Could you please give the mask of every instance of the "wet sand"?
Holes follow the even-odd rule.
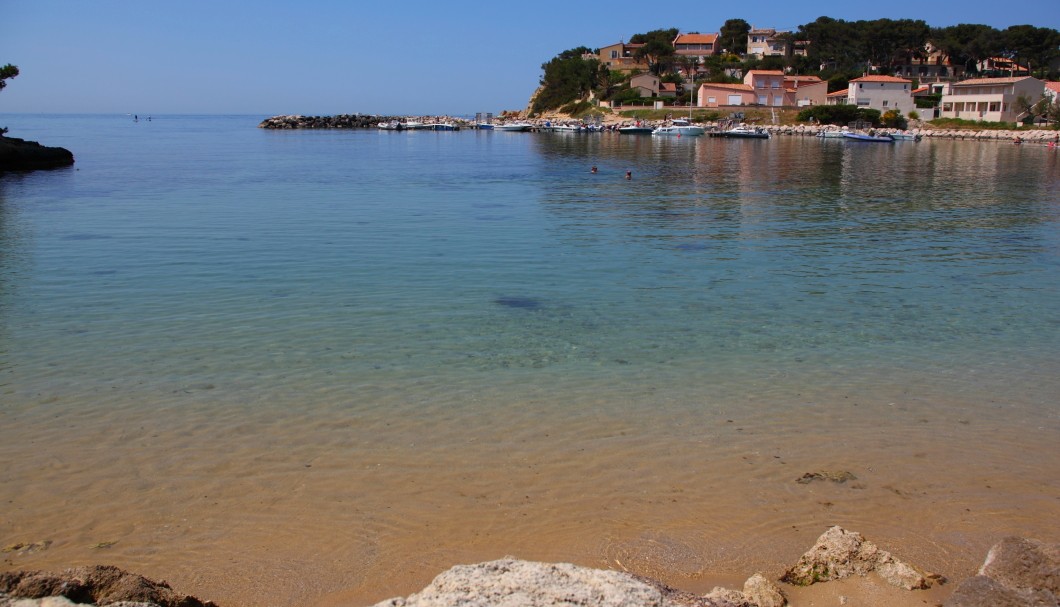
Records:
[[[170,582],[180,590],[227,606],[356,605],[412,593],[453,564],[487,561],[504,556],[632,571],[689,591],[705,591],[720,583],[737,589],[756,570],[776,579],[833,523],[854,530],[907,561],[956,581],[974,574],[990,546],[1007,534],[1056,540],[1060,515],[1060,420],[1029,402],[991,400],[987,390],[972,405],[965,399],[943,400],[926,386],[868,387],[849,382],[842,390],[822,390],[785,405],[783,417],[768,402],[798,397],[786,391],[703,406],[678,394],[571,394],[578,402],[553,402],[544,387],[523,392],[515,402],[498,393],[473,392],[424,413],[398,397],[373,409],[319,401],[286,408],[218,402],[205,391],[147,410],[119,405],[76,414],[59,401],[4,411],[0,436],[4,514],[0,524],[2,545],[51,541],[46,550],[3,553],[3,569],[52,569],[103,562]],[[795,482],[813,471],[848,471],[857,478],[846,482]],[[799,591],[815,604],[828,604],[840,585]],[[850,594],[888,592],[855,582]],[[912,603],[949,592],[910,593]]]

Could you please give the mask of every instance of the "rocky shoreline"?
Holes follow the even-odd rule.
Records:
[[[678,590],[655,580],[623,571],[594,569],[565,563],[540,563],[507,558],[478,564],[456,566],[436,577],[426,588],[412,595],[383,600],[372,607],[456,607],[460,606],[543,607],[559,605],[613,607],[785,607],[797,589],[832,581],[873,575],[891,587],[915,593],[948,583],[944,577],[923,570],[892,555],[857,533],[835,525],[822,534],[813,546],[776,582],[757,572],[739,590],[716,587],[703,596]],[[65,607],[71,605],[93,605],[119,607],[218,607],[215,603],[175,592],[166,582],[157,582],[107,565],[70,569],[57,574],[36,571],[0,573],[0,607]],[[944,607],[1055,607],[1060,604],[1060,544],[1048,544],[1035,540],[1008,537],[992,547],[977,575],[960,582],[944,602]]]
[[[475,126],[467,120],[445,116],[385,116],[350,114],[348,115],[320,116],[284,115],[267,118],[259,124],[258,128],[287,130],[294,129],[343,129],[376,128],[379,123],[394,122],[452,123],[467,127]],[[938,129],[921,125],[904,131],[925,138],[982,141],[1013,141],[1018,138],[1024,143],[1039,144],[1060,143],[1060,130],[1008,130]],[[774,136],[815,136],[822,131],[835,130],[839,127],[806,124],[802,125],[762,125],[762,128]],[[578,122],[579,120],[550,117],[522,121],[543,129],[547,123]],[[609,115],[604,118],[603,125],[610,126],[630,125],[635,122],[621,116]],[[663,125],[665,121],[642,121],[645,125],[654,127]],[[723,128],[725,123],[709,122],[704,124],[709,128]],[[899,130],[882,128],[874,130],[879,133],[893,133]]]
[[[74,161],[74,155],[66,148],[44,146],[36,142],[15,138],[11,138],[0,135],[0,173],[7,171],[20,171],[57,168],[73,165]]]

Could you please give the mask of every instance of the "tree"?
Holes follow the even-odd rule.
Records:
[[[0,91],[6,86],[6,80],[19,76],[19,70],[16,65],[8,64],[0,68]]]
[[[676,52],[672,43],[679,33],[677,28],[655,30],[642,34],[636,34],[630,38],[630,44],[641,44],[645,45],[635,50],[634,57],[638,60],[647,60],[649,71],[657,76],[661,76],[668,69],[672,62]]]
[[[747,53],[747,37],[751,29],[750,23],[742,19],[730,19],[725,21],[720,30],[719,37],[719,41],[722,47],[729,53],[733,53],[742,55]]]
[[[599,61],[595,59],[582,59],[583,55],[591,51],[585,46],[565,51],[541,66],[544,74],[540,82],[542,89],[535,97],[532,111],[536,113],[558,108],[570,102],[585,96],[598,84],[601,72]]]

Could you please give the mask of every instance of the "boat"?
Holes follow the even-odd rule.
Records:
[[[921,141],[921,135],[902,131],[898,131],[890,134],[891,137],[896,141]]]
[[[428,126],[422,122],[416,121],[407,121],[401,125],[404,130],[424,130],[428,128]]]
[[[479,123],[475,125],[477,129],[482,130],[492,130],[494,129],[494,125],[490,123]]]
[[[676,119],[672,121],[671,125],[658,127],[652,131],[652,135],[661,136],[695,136],[704,135],[705,131],[704,127],[691,124],[690,120],[680,119]]]
[[[637,124],[620,127],[617,129],[620,134],[651,134],[654,130],[654,128],[644,125],[639,120],[635,123]]]
[[[585,127],[578,125],[562,124],[557,125],[553,125],[552,128],[553,132],[568,133],[577,133],[586,132]]]
[[[450,123],[433,123],[425,125],[428,130],[442,131],[455,131],[461,129],[458,125]]]
[[[761,127],[751,127],[744,125],[740,125],[729,129],[712,134],[717,137],[738,138],[769,139],[771,134]]]
[[[889,135],[875,135],[860,133],[844,133],[843,137],[849,140],[863,142],[895,143],[895,139]]]
[[[531,130],[532,124],[520,122],[510,123],[494,125],[494,130],[510,132],[525,132]]]
[[[699,136],[704,135],[706,131],[704,127],[693,125],[691,121],[692,117],[692,108],[695,103],[694,72],[691,79],[692,91],[689,104],[689,115],[688,119],[676,119],[672,120],[670,125],[656,128],[652,131],[652,135],[661,136]]]
[[[845,126],[842,130],[827,130],[819,131],[816,135],[817,138],[830,139],[842,139],[844,134],[848,132]]]
[[[388,122],[382,122],[378,123],[377,128],[383,130],[402,130],[403,126],[399,122],[395,121],[390,121]]]

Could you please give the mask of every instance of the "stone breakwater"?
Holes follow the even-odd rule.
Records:
[[[898,132],[905,132],[927,138],[950,139],[982,141],[1005,141],[1012,142],[1018,137],[1025,143],[1047,144],[1060,141],[1060,130],[985,130],[951,129],[915,128],[904,131],[893,129],[879,128],[874,130],[879,134],[886,134]],[[804,125],[790,125],[784,126],[766,125],[762,127],[773,135],[806,136],[815,136],[820,132],[830,130],[838,130],[838,127],[830,126]]]
[[[450,123],[467,124],[466,121],[445,116],[424,116],[420,117],[347,114],[348,115],[322,116],[284,115],[270,117],[259,123],[258,128],[271,129],[342,129],[375,128],[381,123],[398,122],[402,123],[419,122],[426,124],[437,123]]]

